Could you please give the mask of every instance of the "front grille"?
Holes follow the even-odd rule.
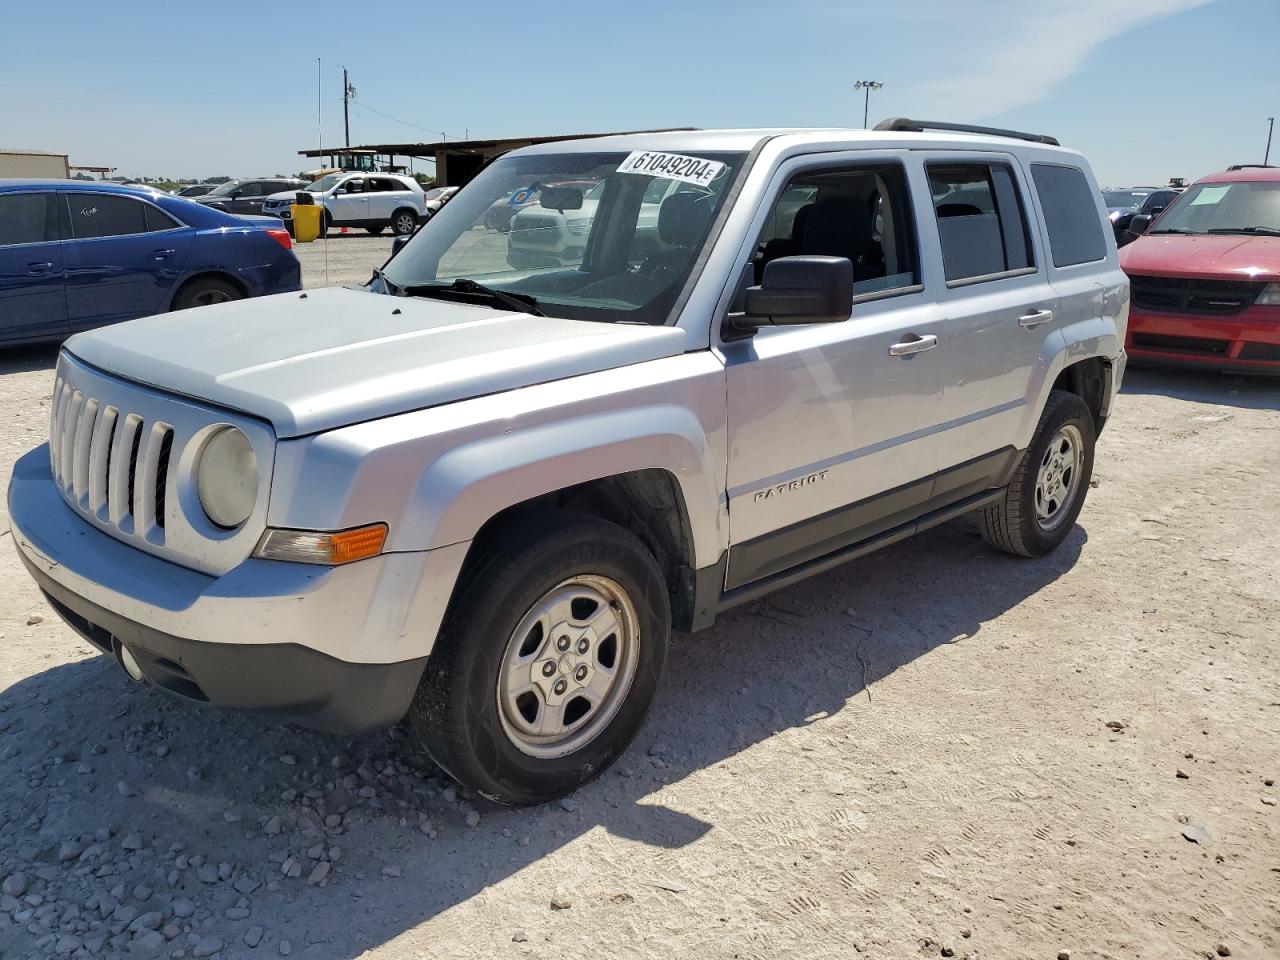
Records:
[[[1138,308],[1156,311],[1211,316],[1229,316],[1240,312],[1255,302],[1267,283],[1254,281],[1220,280],[1206,280],[1138,275],[1130,277],[1132,304]]]
[[[58,376],[54,389],[50,438],[51,465],[54,478],[66,497],[81,510],[127,537],[141,537],[156,545],[163,545],[167,507],[167,487],[174,432],[172,425],[159,420],[147,421],[143,417],[86,395]]]
[[[1134,332],[1132,338],[1135,346],[1164,351],[1217,355],[1226,355],[1232,341],[1220,339],[1164,335],[1138,332]]]
[[[513,238],[522,243],[545,245],[554,245],[560,240],[560,225],[563,221],[555,217],[531,215],[526,214],[512,219],[512,230]]]

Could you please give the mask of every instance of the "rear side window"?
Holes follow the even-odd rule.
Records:
[[[965,163],[961,164],[928,164],[927,169],[940,238],[946,281],[953,282],[992,278],[1032,268],[1034,264],[1027,233],[1025,214],[1017,185],[1010,168],[1004,164]]]
[[[1030,168],[1045,219],[1054,266],[1062,267],[1104,259],[1107,249],[1094,195],[1082,171],[1074,167],[1033,163]]]
[[[144,204],[132,198],[105,194],[81,194],[73,193],[67,195],[72,235],[75,239],[88,239],[137,234],[147,232]]]
[[[0,195],[0,247],[57,240],[56,223],[52,216],[52,194],[36,193]]]

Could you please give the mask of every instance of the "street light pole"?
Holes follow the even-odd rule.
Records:
[[[869,104],[869,95],[872,90],[879,90],[884,86],[883,82],[868,80],[860,80],[855,82],[854,87],[855,90],[864,90],[864,129],[868,127]]]
[[[1274,124],[1274,117],[1268,117],[1269,127],[1265,153],[1264,154],[1264,166],[1268,164],[1272,135]]]

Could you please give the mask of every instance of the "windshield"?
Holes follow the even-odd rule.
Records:
[[[701,152],[695,155],[634,152],[515,155],[495,161],[443,207],[385,267],[386,278],[412,295],[416,288],[447,285],[464,278],[506,293],[533,299],[546,315],[589,320],[665,324],[729,189],[745,161],[745,153]],[[511,204],[510,217],[494,215],[494,204]]]
[[[1280,231],[1280,181],[1251,181],[1228,183],[1209,183],[1193,185],[1166,209],[1150,233],[1243,233]]]
[[[243,182],[239,180],[231,180],[220,185],[209,191],[208,196],[227,196],[237,188]]]
[[[307,192],[318,193],[322,193],[326,192],[332,188],[347,175],[343,173],[336,173],[327,175],[311,183],[304,188]]]
[[[1139,208],[1152,191],[1146,190],[1118,190],[1114,191],[1103,191],[1104,203],[1109,208],[1128,208],[1135,209]]]

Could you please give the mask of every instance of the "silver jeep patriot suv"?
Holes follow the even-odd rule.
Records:
[[[707,628],[720,611],[962,514],[976,511],[994,548],[1035,558],[1067,537],[1088,492],[1096,440],[1122,381],[1128,293],[1097,185],[1084,159],[1046,136],[894,119],[873,130],[679,132],[564,142],[522,149],[493,162],[361,287],[288,294],[201,310],[158,316],[72,337],[58,358],[49,442],[18,461],[8,492],[14,542],[25,564],[62,618],[133,677],[197,702],[270,709],[331,730],[357,731],[408,719],[422,748],[451,776],[499,802],[535,803],[570,791],[613,763],[639,729],[661,677],[670,631]],[[535,186],[550,230],[570,225],[582,242],[546,244],[549,258],[513,266],[507,233],[484,225],[494,201]]]

